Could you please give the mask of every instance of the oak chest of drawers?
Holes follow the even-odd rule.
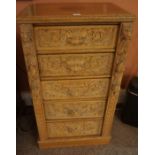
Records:
[[[130,41],[133,16],[113,4],[105,3],[97,4],[86,3],[82,4],[34,4],[27,7],[18,15],[17,20],[19,24],[24,54],[33,101],[34,108],[39,135],[39,144],[40,148],[83,145],[104,144],[109,142],[111,138],[111,130],[114,113],[119,93],[120,86],[123,73],[128,42]]]

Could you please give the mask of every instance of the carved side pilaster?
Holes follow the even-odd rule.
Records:
[[[116,56],[114,69],[113,76],[112,84],[111,89],[113,93],[113,94],[117,93],[120,86],[120,80],[122,79],[122,75],[124,70],[126,58],[128,47],[129,42],[131,39],[132,30],[132,26],[131,23],[123,23],[121,26],[119,40],[117,50]]]
[[[22,42],[23,49],[26,66],[28,75],[29,83],[31,90],[33,102],[36,118],[39,134],[40,140],[44,140],[47,139],[46,131],[45,118],[43,109],[41,93],[39,75],[38,66],[35,49],[33,37],[33,26],[30,24],[21,24],[20,27],[20,31]]]
[[[103,135],[108,136],[110,135],[111,125],[112,127],[112,122],[115,110],[114,110],[118,100],[120,88],[122,78],[124,69],[125,67],[125,63],[127,52],[129,41],[131,40],[132,28],[132,23],[122,23],[120,27],[119,37],[117,45],[116,54],[113,71],[111,83],[111,86],[108,101],[107,106],[104,123],[103,128]]]

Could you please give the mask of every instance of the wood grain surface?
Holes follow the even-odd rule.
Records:
[[[110,80],[108,79],[110,78],[106,78],[104,79],[88,79],[74,80],[70,80],[46,81],[41,81],[41,83],[43,98],[44,100],[59,99],[67,99],[82,98],[101,97],[106,98],[108,94],[108,89]]]
[[[20,24],[22,41],[26,65],[29,79],[29,83],[31,88],[35,113],[39,134],[39,146],[43,148],[52,147],[85,145],[90,144],[104,144],[109,142],[111,137],[111,130],[116,104],[118,99],[121,81],[123,74],[128,45],[131,38],[132,22],[134,18],[132,15],[116,6],[108,3],[103,4],[89,4],[85,5],[77,4],[57,4],[53,5],[43,4],[32,5],[27,8],[17,17],[17,20]]]
[[[77,137],[81,136],[85,136],[100,135],[101,131],[102,121],[102,119],[88,120],[82,119],[79,121],[72,121],[52,122],[48,122],[47,125],[48,132],[48,136],[53,138],[54,137],[72,137],[77,136]]]
[[[36,40],[36,46],[37,50],[42,52],[42,53],[47,50],[61,50],[65,48],[65,50],[70,49],[88,49],[105,48],[111,49],[115,48],[115,44],[117,32],[117,25],[100,25],[98,26],[38,26],[34,27],[34,32]]]
[[[112,67],[114,58],[114,53],[101,53],[99,54],[74,54],[46,55],[39,55],[38,58],[39,68],[40,72],[40,76],[42,77],[69,76],[96,76],[100,75],[105,76],[111,76]]]
[[[64,102],[58,101],[44,101],[44,103],[46,119],[61,119],[78,118],[89,118],[98,117],[102,117],[104,116],[104,112],[106,104],[106,101],[100,100],[93,100],[95,101],[89,100],[91,101],[62,101]]]

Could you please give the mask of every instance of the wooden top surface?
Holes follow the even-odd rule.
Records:
[[[17,21],[20,23],[33,23],[52,22],[50,23],[59,22],[90,22],[94,21],[99,22],[105,22],[112,21],[116,22],[125,21],[132,21],[135,17],[126,11],[115,5],[110,3],[62,3],[58,4],[50,3],[37,3],[39,4],[34,4],[30,5],[23,10],[17,17]]]

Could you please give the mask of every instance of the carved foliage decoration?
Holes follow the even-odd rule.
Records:
[[[39,67],[41,76],[62,76],[81,75],[111,75],[112,66],[114,57],[114,53],[104,53],[102,54],[74,54],[68,55],[70,54],[62,55],[42,55],[38,56]]]
[[[109,136],[110,134],[112,123],[113,118],[116,104],[119,96],[119,92],[122,78],[125,65],[125,63],[129,41],[131,40],[132,28],[132,23],[122,23],[120,27],[119,38],[117,45],[116,52],[116,56],[115,58],[113,71],[111,84],[110,91],[108,99],[107,107],[105,117],[103,128],[103,132],[102,134],[106,136]]]
[[[125,63],[127,52],[129,41],[130,39],[131,41],[132,28],[132,24],[130,23],[123,23],[121,26],[120,34],[119,39],[117,50],[115,63],[113,75],[112,88],[113,91],[112,91],[114,94],[118,92],[117,90],[119,89],[121,80],[122,79],[123,71],[124,71]]]
[[[46,119],[54,119],[77,118],[88,118],[99,117],[103,117],[106,101],[77,101],[63,102],[47,101],[43,103],[45,108]]]
[[[98,119],[94,120],[83,120],[71,122],[72,121],[57,122],[47,123],[48,133],[49,137],[65,137],[78,136],[95,135],[100,135],[101,131],[102,119]]]
[[[36,98],[40,97],[38,92],[40,83],[39,82],[39,78],[38,65],[36,56],[35,51],[33,39],[33,29],[32,25],[28,24],[22,24],[21,27],[21,35],[23,44],[25,60],[26,62],[26,66],[29,77],[29,83],[32,90],[35,90],[32,92],[36,94],[34,95],[32,95]],[[38,91],[35,91],[36,90]]]
[[[115,43],[117,30],[117,26],[115,25],[112,26],[68,26],[62,27],[64,26],[54,27],[50,26],[52,27],[47,26],[47,27],[43,26],[37,27],[35,29],[36,43],[38,51],[39,50],[45,50],[52,49],[50,50],[57,49],[64,49],[64,47],[68,49],[87,48],[94,48],[98,47],[107,48],[113,48],[115,47]]]
[[[38,68],[38,64],[36,55],[36,51],[34,46],[33,33],[33,26],[30,24],[21,24],[20,27],[22,42],[23,49],[24,53],[25,63],[26,61],[26,66],[28,74],[29,83],[31,90],[33,102],[36,118],[38,127],[39,135],[40,140],[45,140],[47,137],[47,132],[45,122],[45,118],[42,104],[42,100],[40,88],[39,72]]]
[[[93,79],[73,80],[69,80],[43,81],[41,82],[42,86],[43,93],[43,97],[45,100],[56,99],[64,99],[81,98],[98,97],[102,97],[106,98],[107,96],[108,89],[109,83],[109,78],[104,78],[106,79]]]

